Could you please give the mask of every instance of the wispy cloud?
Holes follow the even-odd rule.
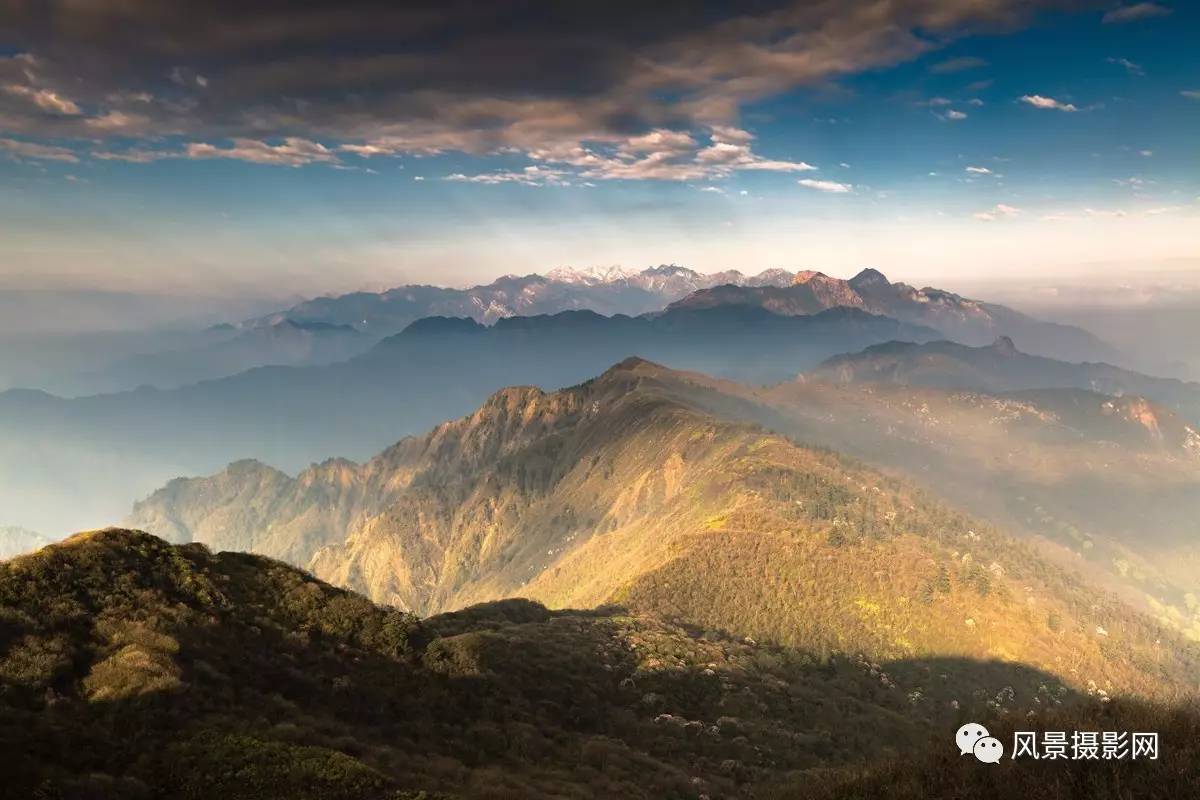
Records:
[[[564,172],[535,165],[530,165],[519,171],[500,171],[470,175],[457,173],[446,176],[443,180],[458,182],[466,182],[493,185],[511,183],[534,187],[570,185]]]
[[[232,139],[232,147],[222,147],[207,143],[189,143],[184,151],[187,158],[204,159],[210,158],[239,160],[254,163],[297,167],[315,163],[338,163],[339,159],[333,151],[320,143],[297,137],[286,137],[281,144],[273,145],[261,140],[242,138]]]
[[[1171,9],[1154,2],[1141,2],[1132,5],[1122,6],[1111,10],[1103,15],[1102,22],[1106,24],[1115,24],[1131,22],[1139,20],[1171,14]]]
[[[966,173],[985,175],[996,175],[990,168],[972,165],[965,168]]]
[[[1192,99],[1196,99],[1200,100],[1200,90],[1183,90],[1179,93],[1183,96]]]
[[[935,74],[948,74],[981,67],[986,66],[987,62],[982,58],[970,56],[953,58],[938,62],[930,67],[929,71]]]
[[[1039,95],[1025,95],[1020,98],[1021,101],[1036,108],[1042,109],[1057,110],[1067,112],[1075,112],[1079,110],[1074,104],[1061,102],[1053,98]]]
[[[59,115],[73,116],[82,114],[82,110],[74,101],[48,89],[38,89],[30,86],[15,84],[11,84],[3,87],[4,92],[14,96],[24,98],[43,111]]]
[[[1002,218],[1018,216],[1023,211],[1016,207],[1002,203],[998,203],[989,210],[975,213],[973,217],[978,220],[988,222],[995,221]]]
[[[297,167],[313,164],[324,164],[339,168],[346,168],[334,150],[318,142],[298,137],[287,137],[278,143],[246,138],[233,138],[228,146],[204,142],[192,142],[179,149],[132,148],[124,150],[96,150],[90,154],[98,160],[144,163],[174,159],[228,159],[258,164]]]
[[[72,163],[76,163],[80,160],[75,152],[63,147],[6,138],[0,138],[0,149],[19,157],[41,160],[59,161]]]
[[[801,179],[796,182],[801,186],[823,192],[832,193],[852,193],[854,188],[852,184],[842,183],[827,180]]]
[[[588,146],[571,144],[563,146],[533,149],[527,153],[530,158],[543,163],[574,168],[581,179],[621,180],[663,180],[686,181],[724,178],[738,171],[760,171],[789,173],[811,171],[818,168],[806,162],[765,158],[753,151],[751,144],[755,138],[752,133],[732,126],[715,126],[709,131],[709,144],[703,145],[688,133],[661,129],[605,145]]]
[[[1118,65],[1124,68],[1128,74],[1135,76],[1144,76],[1146,73],[1142,66],[1122,57],[1110,57],[1106,59],[1107,63]]]

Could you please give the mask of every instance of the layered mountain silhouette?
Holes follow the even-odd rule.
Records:
[[[602,269],[555,269],[544,275],[506,275],[488,284],[461,289],[412,284],[378,293],[364,292],[312,299],[281,312],[241,323],[248,328],[277,324],[281,320],[350,326],[377,339],[400,331],[419,318],[434,316],[463,317],[489,324],[506,317],[552,314],[568,310],[590,310],[604,315],[623,314],[632,316],[659,311],[671,302],[703,288],[726,284],[753,286],[786,285],[794,279],[792,273],[774,268],[750,277],[735,270],[706,275],[677,265],[662,265],[635,272],[617,267]]]
[[[411,284],[380,292],[362,292],[308,299],[289,308],[234,322],[194,328],[178,324],[170,329],[64,337],[32,335],[4,341],[16,351],[0,361],[0,388],[34,388],[74,396],[123,391],[146,385],[164,389],[224,377],[259,366],[307,366],[331,363],[358,355],[421,318],[432,316],[466,317],[488,325],[504,317],[552,314],[570,310],[591,310],[607,315],[659,312],[670,303],[700,288],[727,283],[751,285],[788,284],[794,274],[777,268],[753,276],[730,270],[708,275],[671,264],[638,271],[619,269],[555,269],[544,275],[506,275],[489,283],[463,289]],[[170,307],[179,303],[166,298],[154,307]],[[86,317],[87,309],[76,309]]]
[[[172,388],[200,381],[221,378],[264,365],[319,365],[345,360],[364,351],[375,341],[360,333],[353,326],[282,318],[271,323],[244,328],[227,325],[216,326],[203,333],[201,344],[125,357],[90,374],[78,377],[76,382],[91,387],[91,392],[106,391],[111,392],[141,386]]]
[[[1153,377],[1104,363],[1070,363],[1023,353],[1009,337],[1000,337],[988,346],[972,347],[949,341],[918,343],[892,342],[868,348],[862,352],[835,356],[811,373],[812,377],[829,381],[885,383],[998,392],[1054,388],[1084,389],[1117,396],[1128,395],[1142,396],[1175,409],[1195,425],[1200,425],[1200,384],[1173,379]]]
[[[86,526],[89,519],[115,522],[127,513],[128,505],[175,475],[211,472],[237,457],[254,457],[293,472],[335,454],[362,460],[406,435],[474,409],[498,387],[519,383],[554,388],[583,381],[629,355],[641,355],[673,366],[756,382],[778,381],[815,366],[832,355],[895,339],[927,341],[938,337],[933,330],[843,307],[804,317],[787,317],[752,308],[721,308],[695,311],[683,309],[653,317],[602,316],[586,310],[547,316],[505,318],[488,327],[469,319],[427,318],[354,359],[326,366],[262,368],[169,391],[151,389],[67,399],[36,392],[13,391],[0,394],[0,471],[12,478],[0,485],[0,498],[11,522],[54,535]]]
[[[363,465],[330,461],[291,479],[260,464],[241,463],[211,478],[177,480],[138,506],[127,523],[178,541],[198,541],[216,548],[251,550],[307,566],[319,577],[424,615],[509,596],[529,597],[556,607],[588,607],[617,602],[634,609],[664,613],[704,628],[731,630],[817,652],[860,650],[893,659],[931,655],[1012,659],[1051,670],[1067,646],[1082,679],[1148,690],[1131,663],[1151,655],[1126,653],[1125,668],[1103,655],[1143,640],[1157,627],[1119,603],[1102,600],[1020,543],[941,504],[910,485],[828,452],[799,446],[760,426],[722,417],[747,399],[633,358],[584,385],[552,393],[521,387],[499,392],[472,415],[403,441]]]
[[[935,328],[943,332],[945,338],[969,345],[983,345],[1000,336],[1010,337],[1023,350],[1070,361],[1111,360],[1117,355],[1112,347],[1081,328],[1040,321],[1001,305],[965,298],[950,292],[929,287],[918,289],[905,283],[893,283],[877,270],[865,269],[849,280],[836,279],[815,271],[801,271],[790,285],[743,286],[726,285],[700,290],[673,304],[669,308],[710,308],[724,306],[755,306],[782,314],[809,314],[832,307],[860,308],[869,312]]]
[[[331,586],[276,561],[243,553],[213,553],[198,545],[173,546],[140,531],[106,530],[87,533],[0,566],[0,745],[4,750],[5,791],[15,797],[124,798],[411,800],[463,797],[721,798],[761,796],[802,778],[803,792],[881,778],[863,773],[861,762],[901,755],[913,765],[930,740],[943,744],[964,717],[997,727],[1012,718],[1029,727],[1061,724],[1065,713],[1118,724],[1149,721],[1139,707],[1089,686],[1076,692],[1054,675],[1011,662],[941,657],[873,661],[869,654],[827,656],[620,608],[551,611],[527,600],[501,601],[423,620]],[[1033,579],[1041,609],[1007,599],[1008,581],[995,581],[986,600],[973,588],[961,587],[955,569],[931,602],[931,618],[968,598],[1017,612],[1008,630],[1036,629],[1043,612],[1064,611],[1055,633],[1041,633],[1046,657],[1089,669],[1139,657],[1163,687],[1191,664],[1168,636],[1151,645],[1154,630],[1130,615],[1105,649],[1091,643],[1092,616],[1113,614],[1113,607],[1077,589],[1043,596],[1054,571]],[[740,561],[697,581],[715,609],[729,607],[732,574],[750,586],[770,576]],[[839,564],[881,546],[903,554],[908,548],[891,535],[872,544],[821,545]],[[1181,771],[1169,760],[1138,765],[1138,780],[1178,784]],[[1191,718],[1181,711],[1152,729],[1183,734]],[[871,582],[861,613],[870,616],[882,588]],[[974,638],[990,640],[988,617],[980,615]],[[687,604],[691,578],[672,590]],[[764,530],[752,535],[766,542],[782,534]],[[1129,761],[1111,766],[1129,780]],[[776,609],[759,601],[758,614],[773,615]],[[1179,738],[1178,758],[1192,740]]]
[[[1115,360],[1114,350],[1083,329],[1036,320],[1000,305],[969,299],[941,290],[891,282],[871,268],[846,281],[809,270],[794,273],[774,268],[753,276],[730,270],[707,275],[673,264],[637,271],[621,269],[556,269],[544,275],[506,275],[488,284],[462,289],[410,284],[381,292],[361,292],[311,299],[281,311],[187,335],[176,332],[174,345],[157,350],[144,344],[138,353],[57,382],[75,394],[118,391],[144,385],[167,388],[228,376],[258,366],[299,366],[325,364],[358,355],[419,319],[438,316],[472,319],[486,325],[505,318],[550,315],[572,310],[589,310],[605,316],[655,314],[672,304],[678,308],[712,308],[718,306],[757,306],[784,315],[811,314],[833,308],[854,308],[939,330],[943,337],[973,345],[984,344],[999,335],[1012,336],[1024,350],[1071,360]]]

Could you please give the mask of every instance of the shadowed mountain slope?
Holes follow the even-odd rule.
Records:
[[[827,777],[829,768],[917,750],[934,737],[944,741],[964,718],[1039,715],[1048,709],[1098,706],[1096,699],[1072,693],[1052,677],[1020,665],[949,658],[876,663],[862,657],[819,658],[801,651],[734,638],[619,610],[551,612],[529,601],[504,601],[422,621],[329,586],[279,562],[240,553],[211,553],[199,545],[173,546],[140,532],[108,530],[85,534],[0,566],[0,742],[5,754],[5,791],[13,796],[119,800],[146,798],[429,800],[436,797],[749,798],[811,769]]]

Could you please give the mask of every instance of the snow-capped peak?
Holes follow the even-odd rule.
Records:
[[[562,267],[551,270],[546,274],[546,278],[556,282],[587,285],[605,284],[628,279],[637,273],[618,266],[609,266],[607,267],[592,267],[580,268]]]

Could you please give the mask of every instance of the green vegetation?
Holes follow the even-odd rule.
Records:
[[[1051,707],[1098,707],[1098,701],[1063,687],[1050,676],[1016,665],[949,658],[877,664],[862,656],[816,654],[610,608],[586,612],[553,612],[527,601],[509,600],[421,621],[329,586],[281,563],[243,554],[212,554],[197,545],[173,546],[143,533],[110,530],[86,534],[0,566],[0,746],[5,754],[5,789],[11,796],[49,798],[405,798],[432,797],[745,798],[813,771],[842,766],[853,777],[863,763],[912,751],[914,745],[954,730],[962,719],[1000,709],[1016,718]],[[952,704],[951,688],[919,688],[945,674],[968,678],[979,690]]]

